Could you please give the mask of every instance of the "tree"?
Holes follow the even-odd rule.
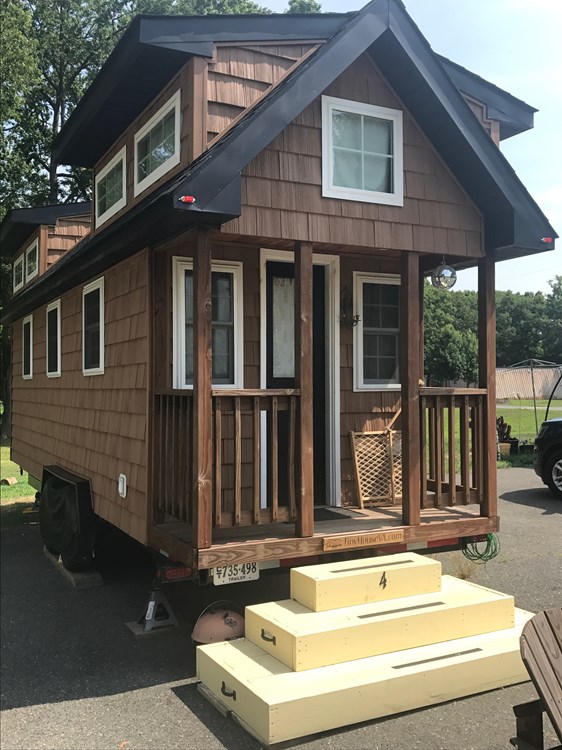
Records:
[[[321,12],[321,4],[314,0],[289,0],[289,4],[286,13],[296,14],[299,13],[317,13]]]
[[[543,346],[544,356],[546,360],[558,363],[562,363],[562,275],[557,275],[554,279],[549,282],[552,291],[546,296],[545,303],[545,314],[546,322],[544,332],[544,342]]]

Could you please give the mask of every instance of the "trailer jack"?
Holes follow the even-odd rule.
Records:
[[[147,635],[167,629],[179,627],[179,623],[175,615],[167,597],[161,589],[155,587],[150,593],[144,613],[138,621],[126,623],[127,626],[136,637]]]

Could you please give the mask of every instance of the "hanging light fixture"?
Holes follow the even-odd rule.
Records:
[[[444,255],[443,258],[442,263],[433,270],[431,276],[431,281],[433,286],[438,289],[445,290],[451,289],[455,284],[457,280],[457,274],[455,269],[446,263]]]

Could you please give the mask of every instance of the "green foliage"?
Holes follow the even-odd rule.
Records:
[[[288,8],[286,13],[317,13],[321,12],[321,4],[315,0],[289,0]]]
[[[550,282],[551,292],[546,298],[545,303],[545,315],[547,322],[543,335],[543,345],[544,359],[558,363],[562,363],[562,275],[558,275]]]

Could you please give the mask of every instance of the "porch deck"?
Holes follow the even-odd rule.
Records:
[[[246,527],[214,528],[211,548],[195,550],[192,545],[192,526],[184,522],[171,522],[154,525],[150,531],[151,544],[187,565],[202,569],[233,563],[296,558],[341,551],[376,547],[389,552],[397,545],[425,541],[443,541],[497,531],[499,527],[498,517],[481,517],[479,504],[462,506],[421,509],[420,525],[410,526],[403,523],[401,508],[397,506],[365,509],[321,508],[322,516],[327,511],[335,514],[335,519],[315,520],[313,537],[303,538],[296,535],[294,523],[289,522]]]

